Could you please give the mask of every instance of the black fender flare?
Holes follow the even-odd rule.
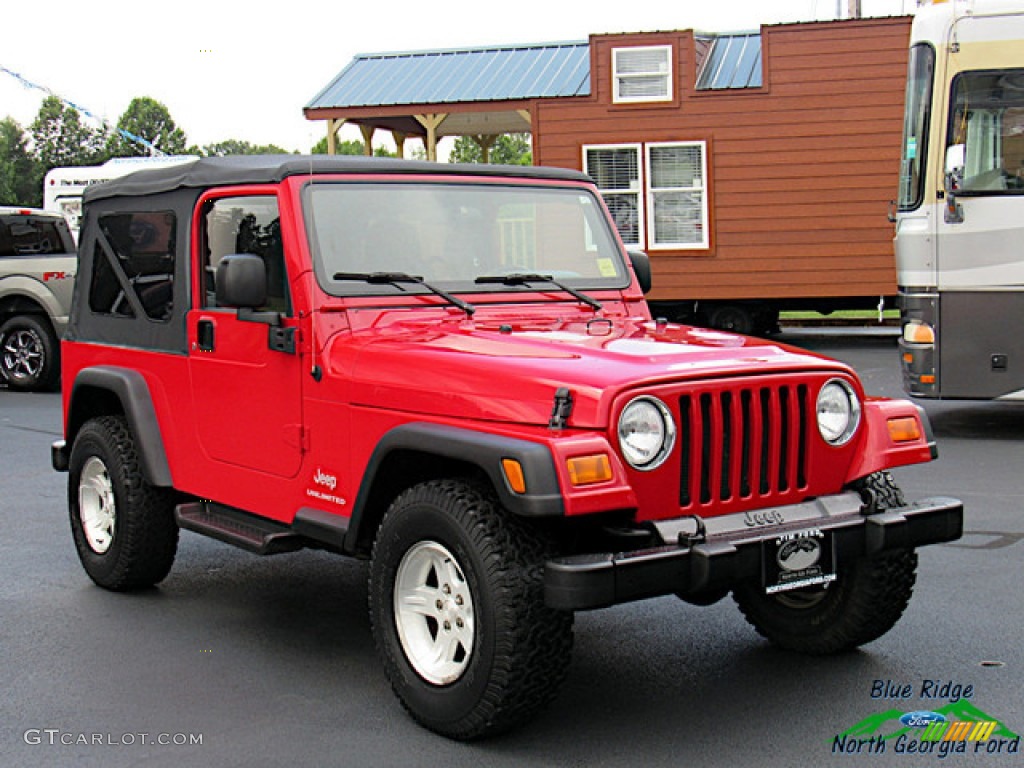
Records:
[[[96,366],[81,370],[75,378],[69,400],[66,427],[69,453],[75,435],[83,423],[94,414],[86,401],[89,396],[88,390],[99,390],[111,393],[117,398],[126,417],[140,454],[140,464],[148,482],[155,486],[173,487],[173,480],[163,442],[160,427],[148,385],[142,374],[135,370],[111,366]]]
[[[368,514],[378,474],[388,458],[397,452],[404,451],[425,454],[474,466],[483,472],[495,490],[502,505],[513,514],[526,517],[555,517],[564,515],[564,504],[554,458],[549,448],[542,443],[440,424],[417,422],[396,427],[385,434],[375,448],[368,463],[355,501],[345,542],[345,551],[354,552],[359,549],[360,531],[367,521],[376,522],[372,513]],[[519,462],[527,481],[527,493],[516,493],[509,485],[502,468],[502,459],[513,459]]]

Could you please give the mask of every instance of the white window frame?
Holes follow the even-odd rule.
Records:
[[[687,187],[671,187],[653,188],[650,181],[645,186],[645,206],[647,211],[646,232],[649,241],[648,250],[706,250],[710,248],[708,183],[707,168],[707,141],[674,141],[650,143],[645,144],[645,154],[644,171],[648,180],[655,179],[652,166],[652,149],[663,147],[700,147],[700,178],[701,184]],[[655,218],[656,210],[654,195],[659,192],[699,193],[701,197],[700,221],[701,225],[701,241],[688,243],[658,242]]]
[[[622,240],[627,248],[637,248],[641,249],[645,247],[645,197],[645,164],[643,160],[643,145],[639,143],[625,143],[621,144],[606,144],[584,145],[582,149],[582,167],[585,174],[589,170],[588,153],[593,150],[632,150],[636,155],[637,178],[634,186],[628,190],[618,189],[608,189],[598,186],[598,190],[609,209],[613,211],[613,206],[608,205],[608,197],[632,195],[636,202],[636,216],[637,242],[633,243]]]
[[[671,101],[673,97],[673,45],[657,45],[655,46],[636,46],[612,48],[612,83],[613,103],[621,104]],[[619,56],[645,51],[665,51],[664,71],[656,71],[619,73]],[[619,92],[623,80],[645,78],[663,77],[665,81],[665,87],[663,95],[653,97],[649,96],[624,96]]]

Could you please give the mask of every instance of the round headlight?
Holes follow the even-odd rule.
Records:
[[[618,434],[620,446],[624,457],[631,466],[639,470],[652,470],[661,465],[671,452],[675,442],[676,429],[670,412],[666,405],[656,398],[644,396],[633,399],[623,410],[618,421]]]
[[[818,395],[816,409],[818,427],[821,435],[829,444],[839,446],[848,442],[856,431],[861,417],[861,405],[851,385],[842,379],[830,379],[821,389]]]

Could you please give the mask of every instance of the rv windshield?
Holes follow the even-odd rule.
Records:
[[[918,207],[922,200],[925,177],[924,171],[927,152],[927,144],[935,53],[930,44],[918,44],[911,49],[906,90],[899,196],[900,210],[912,210]]]
[[[953,86],[948,146],[960,145],[964,147],[963,181],[959,193],[966,195],[1024,194],[1024,69],[1005,70],[961,73],[954,81]]]
[[[450,291],[477,292],[508,290],[502,283],[476,284],[476,277],[518,273],[545,274],[576,288],[625,288],[630,281],[618,245],[598,199],[582,188],[456,182],[449,183],[403,182],[316,182],[304,190],[307,226],[319,284],[332,295],[381,294],[422,290],[413,283],[362,282],[335,278],[343,274],[387,272],[416,276]]]

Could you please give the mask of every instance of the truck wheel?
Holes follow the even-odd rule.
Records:
[[[53,389],[58,381],[60,372],[58,341],[46,322],[29,315],[21,315],[8,319],[0,328],[0,371],[12,390],[27,391],[39,391]]]
[[[435,480],[418,485],[401,494],[392,504],[380,526],[372,557],[369,590],[371,620],[375,641],[392,688],[411,716],[424,726],[447,737],[466,740],[497,734],[527,720],[554,697],[567,672],[572,642],[573,614],[547,608],[543,602],[543,563],[552,554],[547,539],[535,529],[505,512],[489,489],[465,480]]]
[[[95,583],[110,590],[122,591],[155,585],[167,575],[175,557],[178,538],[178,527],[173,517],[174,495],[173,490],[150,485],[141,472],[137,450],[126,419],[120,416],[105,416],[88,421],[74,439],[69,466],[69,503],[71,528],[79,557],[85,570]]]
[[[755,319],[751,310],[741,305],[725,305],[713,309],[710,313],[708,322],[711,327],[715,329],[746,335],[753,333],[755,329]]]
[[[917,556],[913,550],[900,550],[840,563],[836,581],[828,585],[811,587],[773,595],[765,594],[760,584],[748,583],[734,590],[734,599],[750,624],[762,635],[779,647],[810,654],[828,654],[849,650],[879,638],[893,627],[906,609],[915,584]],[[903,495],[887,472],[879,472],[853,484],[875,512],[903,505]]]

